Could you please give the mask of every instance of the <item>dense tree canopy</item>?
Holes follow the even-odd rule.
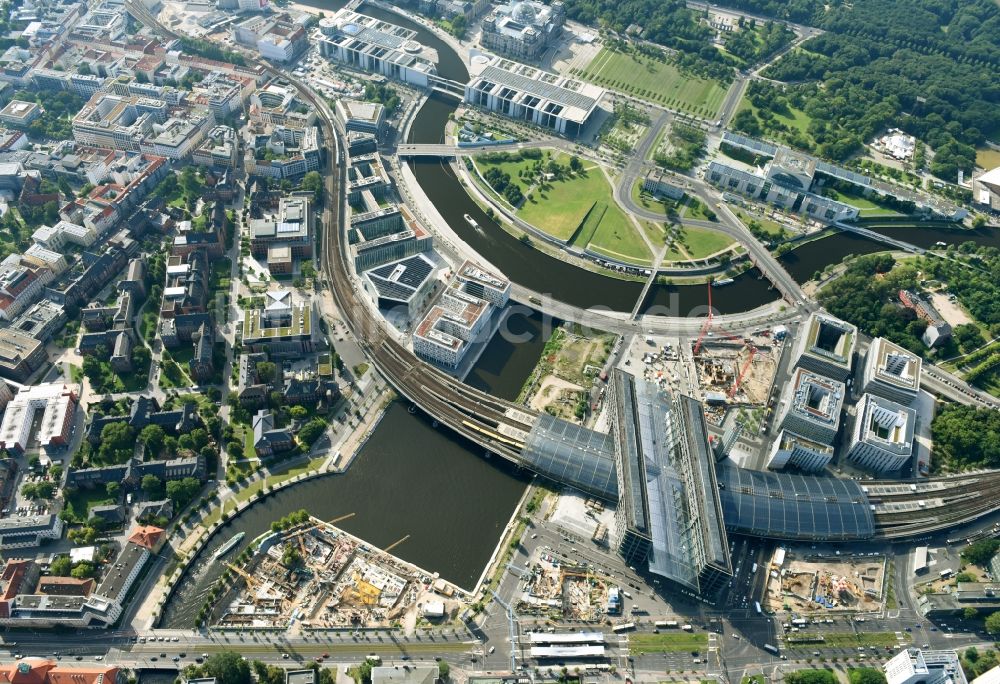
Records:
[[[1000,413],[993,409],[953,404],[948,404],[941,408],[932,421],[931,428],[935,459],[960,467],[1000,467]]]

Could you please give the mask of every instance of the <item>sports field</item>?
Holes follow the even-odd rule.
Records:
[[[726,95],[726,88],[713,80],[687,76],[670,63],[657,61],[645,56],[603,48],[578,76],[607,88],[627,93],[671,108],[714,119]]]

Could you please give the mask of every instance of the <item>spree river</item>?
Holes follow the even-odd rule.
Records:
[[[244,531],[248,542],[268,530],[272,522],[302,507],[323,520],[354,512],[355,516],[341,523],[344,529],[381,548],[410,535],[393,553],[464,588],[471,588],[479,577],[528,481],[525,475],[499,458],[484,459],[481,450],[421,415],[409,413],[405,401],[393,404],[346,474],[326,476],[293,486],[254,504],[217,533],[191,565],[165,609],[160,626],[172,628],[191,627],[212,583],[220,576],[225,566],[212,561],[213,552],[233,535]],[[618,310],[632,310],[641,294],[642,285],[579,269],[520,243],[488,218],[468,196],[447,165],[437,162],[416,162],[413,168],[419,184],[459,236],[516,282],[578,307],[601,305]],[[508,320],[507,329],[526,340],[515,345],[498,335],[490,343],[466,380],[469,384],[512,400],[536,363],[549,331],[538,314],[514,313]],[[783,257],[782,262],[799,283],[848,254],[862,254],[886,249],[881,244],[849,234],[839,234],[806,244]],[[713,292],[713,305],[725,314],[748,310],[777,299],[777,293],[755,268]],[[707,304],[708,287],[656,285],[639,307],[642,312],[684,316]],[[1000,247],[1000,230],[958,231],[917,226],[874,229],[927,248],[939,241],[959,243],[968,240]],[[418,31],[418,40],[438,50],[440,75],[463,83],[469,77],[463,63],[451,48],[420,25],[380,8],[364,7],[366,13]],[[420,110],[411,129],[411,141],[440,142],[448,115],[455,110],[457,101],[434,94]],[[333,12],[345,3],[314,0],[309,4]],[[485,229],[483,234],[471,229],[461,216],[470,213]]]

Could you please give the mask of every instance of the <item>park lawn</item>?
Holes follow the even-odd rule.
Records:
[[[988,147],[977,148],[976,163],[980,167],[989,170],[1000,166],[1000,150],[996,150]]]
[[[862,217],[872,217],[901,216],[901,213],[883,205],[878,202],[859,193],[851,193],[826,189],[824,195],[858,208]]]
[[[636,633],[629,635],[629,650],[631,655],[638,655],[654,653],[694,651],[707,647],[708,639],[706,634],[697,634],[685,632],[674,632],[672,633]]]
[[[685,226],[681,234],[680,239],[692,259],[700,259],[725,249],[734,243],[733,239],[722,233],[711,229]]]
[[[645,240],[622,210],[612,203],[608,207],[593,236],[588,246],[591,249],[621,259],[647,264],[651,263],[651,254]]]
[[[114,504],[113,500],[108,497],[106,491],[102,486],[91,490],[80,488],[74,490],[66,495],[64,511],[82,524],[88,520],[90,509],[96,506]]]
[[[569,240],[574,234],[595,202],[602,201],[613,202],[611,190],[599,168],[590,167],[580,174],[536,187],[518,210],[518,217],[560,240]],[[561,164],[565,162],[564,155],[560,155],[557,159]]]
[[[485,178],[485,173],[489,168],[494,167],[510,175],[511,182],[515,183],[524,194],[530,186],[518,175],[522,171],[528,169],[534,165],[537,160],[533,159],[522,159],[518,161],[511,161],[496,163],[490,162],[486,162],[482,159],[482,155],[475,155],[473,160],[480,172]]]
[[[726,95],[727,89],[714,80],[688,76],[672,64],[656,61],[650,58],[603,48],[599,53],[579,75],[583,78],[612,89],[623,91],[674,109],[682,110],[711,118],[717,114]]]
[[[803,134],[807,139],[812,140],[812,136],[808,133],[808,129],[811,119],[804,111],[789,106],[790,115],[783,113],[773,112],[775,119],[790,128],[797,130]],[[737,109],[737,113],[745,109],[749,109],[757,114],[757,109],[745,96]]]

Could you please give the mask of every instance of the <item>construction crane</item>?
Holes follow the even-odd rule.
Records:
[[[338,517],[325,523],[318,523],[302,529],[287,536],[286,539],[291,539],[299,537],[318,528],[324,524],[334,525],[339,522],[350,518],[356,515],[355,511]]]
[[[740,369],[735,379],[733,384],[728,393],[728,398],[731,399],[735,396],[743,380],[751,365],[757,350],[754,345],[748,343],[747,347],[749,350],[749,356]]]
[[[226,565],[229,569],[245,580],[249,589],[252,591],[259,587],[260,583],[257,579],[236,565],[227,562]]]

